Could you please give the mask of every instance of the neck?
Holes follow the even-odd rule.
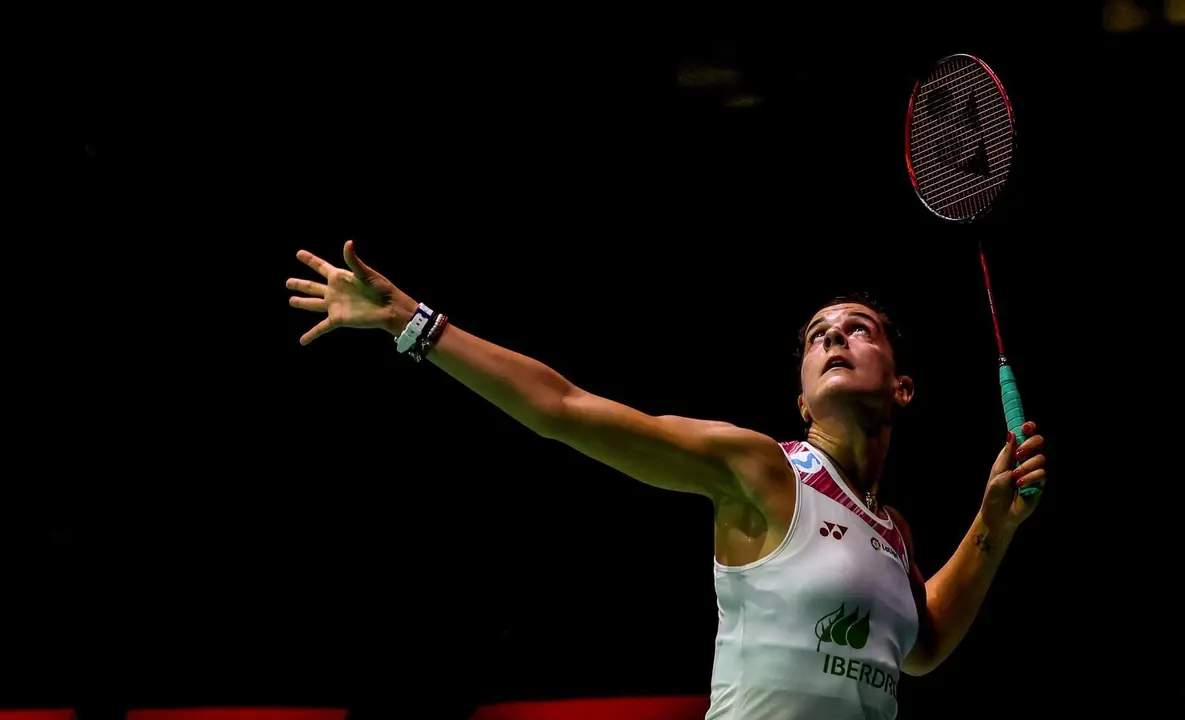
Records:
[[[859,494],[869,493],[876,494],[887,454],[892,427],[886,423],[870,423],[813,421],[807,433],[807,441],[828,455],[838,467],[846,482]]]

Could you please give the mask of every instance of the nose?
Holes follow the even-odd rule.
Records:
[[[833,345],[837,345],[841,347],[846,347],[846,335],[836,326],[831,326],[826,332],[823,339],[825,351]]]

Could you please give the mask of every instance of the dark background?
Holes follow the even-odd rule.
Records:
[[[990,319],[973,240],[986,242],[1006,344],[1029,412],[1047,438],[1051,484],[1039,512],[1023,527],[970,635],[938,672],[901,683],[902,717],[1034,716],[1055,707],[1161,704],[1180,689],[1142,675],[1172,643],[1130,642],[1129,617],[1162,617],[1157,637],[1172,635],[1171,595],[1151,590],[1170,568],[1149,543],[1127,553],[1116,545],[1157,529],[1135,475],[1159,479],[1158,451],[1135,462],[1131,434],[1150,432],[1130,408],[1165,391],[1151,380],[1175,323],[1156,297],[1174,274],[1150,243],[1178,232],[1180,130],[1168,113],[1181,88],[1181,29],[1156,20],[1131,34],[1104,33],[1097,4],[996,3],[784,6],[748,18],[716,8],[651,17],[605,9],[352,16],[222,14],[55,17],[29,66],[37,167],[30,175],[36,234],[13,242],[14,323],[30,326],[15,354],[3,562],[7,605],[0,705],[73,705],[98,714],[146,704],[331,704],[380,715],[465,716],[475,703],[520,699],[708,692],[715,627],[709,504],[698,498],[652,490],[529,433],[432,367],[408,364],[385,335],[341,330],[303,349],[296,340],[319,318],[287,307],[286,277],[313,277],[293,256],[303,247],[340,266],[344,240],[355,237],[362,259],[469,331],[547,362],[583,387],[650,412],[729,420],[787,439],[802,437],[794,408],[794,334],[823,298],[861,288],[883,296],[909,335],[917,398],[897,432],[882,495],[912,522],[921,568],[930,575],[950,556],[972,519],[1004,432]],[[1007,85],[1018,114],[1018,163],[998,212],[976,229],[940,225],[915,200],[901,161],[904,108],[917,73],[951,51],[981,54]]]

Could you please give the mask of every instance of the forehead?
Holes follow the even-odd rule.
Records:
[[[835,324],[852,315],[863,315],[875,319],[879,325],[879,314],[874,310],[864,305],[857,303],[843,303],[824,308],[817,312],[811,319],[809,325],[822,320],[829,323]]]

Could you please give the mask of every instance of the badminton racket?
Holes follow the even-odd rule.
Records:
[[[973,223],[990,211],[1003,190],[1011,169],[1015,145],[1015,120],[1011,103],[1000,79],[982,59],[968,54],[953,54],[938,60],[915,84],[908,103],[905,139],[905,163],[915,192],[925,208],[942,220],[957,223]],[[998,376],[1006,425],[1016,436],[1018,445],[1024,442],[1024,410],[1014,373],[1006,357],[983,244],[979,242],[979,253],[998,349]],[[1019,491],[1022,497],[1041,493],[1041,488],[1032,485]]]

